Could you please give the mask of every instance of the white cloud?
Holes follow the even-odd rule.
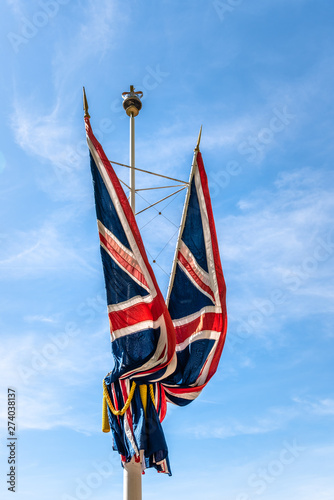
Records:
[[[80,11],[82,20],[78,19],[74,29],[71,24],[70,39],[57,38],[58,45],[53,50],[51,59],[54,75],[54,84],[56,88],[56,101],[49,112],[41,110],[37,98],[16,93],[13,103],[14,110],[11,119],[11,124],[17,144],[27,153],[39,159],[44,167],[40,164],[36,164],[36,180],[39,185],[50,194],[52,198],[74,200],[88,195],[82,170],[87,171],[88,159],[88,149],[86,144],[83,122],[81,130],[73,124],[76,108],[73,104],[73,95],[69,89],[69,81],[83,65],[90,62],[90,58],[103,55],[113,45],[115,27],[125,23],[125,16],[120,9],[116,12],[116,2],[103,0],[96,10],[96,2],[88,0]],[[10,2],[17,15],[22,6],[20,1]],[[70,16],[61,20],[65,24],[70,21]],[[79,96],[75,91],[75,100]],[[67,8],[72,8],[70,3]],[[114,22],[117,17],[118,23]]]
[[[57,322],[57,321],[54,317],[50,317],[42,315],[28,315],[23,318],[26,322],[36,322],[47,323],[51,323],[53,324]]]
[[[50,114],[40,114],[35,110],[32,102],[23,104],[16,98],[14,105],[14,111],[11,118],[11,124],[17,144],[28,154],[39,159],[41,162],[36,164],[34,171],[36,182],[54,198],[76,200],[88,195],[87,194],[82,173],[83,168],[88,166],[88,150],[85,143],[84,127],[80,138],[77,131],[71,124],[71,116],[64,120],[62,116],[64,109],[60,102],[60,97]]]
[[[225,417],[223,425],[220,421],[207,421],[203,424],[192,426],[183,427],[181,431],[193,436],[198,439],[206,439],[210,438],[223,439],[243,435],[249,435],[266,434],[272,432],[285,430],[291,421],[297,419],[299,420],[307,415],[313,415],[319,417],[334,416],[334,400],[330,398],[325,398],[316,400],[297,398],[293,398],[294,405],[283,407],[275,407],[267,409],[264,414],[255,416],[249,415],[246,421],[238,420]]]
[[[71,136],[71,128],[67,123],[61,124],[59,118],[59,101],[50,113],[43,116],[36,113],[32,113],[28,106],[24,107],[17,100],[14,105],[14,112],[12,116],[12,127],[14,131],[16,141],[21,148],[30,154],[49,161],[57,166],[66,165],[72,153],[68,140]]]
[[[76,25],[76,29],[73,30],[73,24],[71,23],[72,30],[70,34],[70,38],[65,41],[59,39],[53,60],[54,76],[55,84],[58,91],[64,92],[69,81],[84,64],[91,64],[91,57],[102,59],[108,50],[113,47],[115,40],[115,34],[121,25],[125,30],[127,17],[122,8],[115,1],[103,0],[99,2],[98,10],[94,0],[87,0],[81,10],[81,20]]]
[[[109,352],[102,352],[101,343],[96,341],[102,334],[107,335],[105,324],[96,331],[94,327],[94,333],[81,330],[79,326],[72,330],[70,334],[63,333],[53,334],[47,334],[46,326],[43,338],[32,332],[26,331],[13,343],[13,338],[3,338],[0,350],[2,362],[0,372],[0,377],[3,382],[16,390],[20,414],[25,417],[19,419],[20,430],[33,429],[47,430],[57,427],[66,427],[81,432],[87,433],[99,431],[100,420],[96,418],[96,398],[85,399],[85,394],[92,384],[96,384],[97,389],[101,388],[101,378],[110,370],[111,362],[111,356]],[[5,392],[2,390],[0,418],[2,422],[6,420]]]
[[[264,434],[283,429],[286,427],[287,423],[297,416],[298,414],[297,410],[293,408],[270,408],[264,416],[253,417],[249,416],[246,422],[239,421],[225,418],[224,424],[216,421],[207,422],[203,425],[190,426],[182,429],[182,431],[192,435],[198,439],[206,439],[211,438],[224,439],[236,436],[245,435]]]
[[[242,319],[247,322],[250,315],[258,316],[258,328],[253,328],[255,335],[265,331],[277,331],[287,318],[303,317],[316,312],[333,312],[332,300],[334,293],[330,278],[334,272],[334,235],[332,231],[332,222],[334,211],[334,200],[330,189],[332,174],[327,172],[325,177],[327,181],[321,180],[319,173],[309,167],[292,173],[280,173],[275,187],[270,190],[259,190],[239,202],[239,213],[216,221],[218,236],[221,246],[223,266],[227,280],[230,320],[235,321]],[[275,302],[272,297],[279,289],[281,294],[281,302]]]
[[[80,253],[78,251],[70,236],[65,236],[65,233],[59,228],[60,220],[56,223],[49,218],[41,227],[27,231],[13,230],[10,235],[6,235],[0,259],[0,266],[3,278],[16,277],[20,279],[31,276],[42,275],[50,271],[57,272],[63,271],[67,269],[84,271],[94,275],[98,271],[91,265],[85,257],[85,250],[82,246]]]
[[[329,398],[325,398],[311,401],[311,398],[307,399],[299,398],[298,397],[293,400],[298,404],[302,406],[303,410],[309,413],[319,416],[334,416],[334,399]]]
[[[21,1],[23,0],[6,0],[7,3],[12,10],[14,14],[18,17],[20,16],[21,17],[23,16],[24,12],[23,13],[24,3]]]

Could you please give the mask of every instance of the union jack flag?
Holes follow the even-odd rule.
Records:
[[[111,343],[115,364],[112,374],[112,380],[127,378],[143,382],[148,381],[157,381],[173,371],[175,364],[175,333],[168,310],[147,257],[135,218],[119,181],[101,146],[93,134],[88,117],[85,117],[86,130],[91,159],[91,164],[102,261],[104,271],[111,336]]]
[[[176,343],[177,365],[174,374],[162,382],[166,393],[167,400],[181,406],[187,405],[198,396],[201,391],[216,371],[225,341],[227,325],[226,302],[226,289],[220,260],[219,251],[207,179],[201,154],[198,150],[194,156],[194,162],[191,176],[188,202],[185,206],[184,223],[180,233],[176,256],[176,269],[170,284],[170,293],[167,298],[169,311],[173,322],[176,334]]]
[[[207,180],[200,151],[195,152],[193,165],[175,259],[167,300],[168,308],[163,298],[148,260],[135,218],[119,181],[101,146],[93,134],[88,116],[85,119],[88,146],[90,153],[101,254],[105,279],[111,338],[111,348],[115,363],[114,368],[104,379],[107,394],[109,423],[113,433],[114,447],[122,456],[123,463],[134,459],[143,462],[147,468],[153,466],[160,472],[170,473],[167,447],[161,424],[166,412],[166,401],[183,406],[195,399],[216,371],[225,340],[227,323],[225,300],[226,293],[210,199]]]
[[[103,150],[92,131],[89,118],[85,117],[87,140],[90,153],[101,254],[105,280],[111,336],[111,347],[115,364],[113,369],[105,379],[109,397],[116,411],[124,406],[129,397],[131,383],[135,382],[140,384],[153,383],[154,403],[150,397],[143,401],[139,392],[136,388],[128,410],[121,416],[114,415],[108,407],[109,420],[114,439],[114,447],[122,456],[123,462],[128,462],[134,457],[144,462],[147,467],[155,466],[160,472],[170,473],[167,446],[160,423],[166,414],[166,400],[163,388],[157,382],[174,371],[176,365],[175,342],[175,332],[168,310],[148,260],[135,218],[120,183]]]

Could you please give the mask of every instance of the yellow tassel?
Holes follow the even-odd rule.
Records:
[[[139,387],[141,400],[143,405],[145,416],[146,418],[147,402],[147,385],[140,385]]]
[[[152,401],[154,406],[156,406],[155,402],[154,393],[154,387],[152,383],[151,385],[150,383],[149,388],[151,399]]]
[[[106,432],[104,433],[110,432],[110,428],[108,415],[107,406],[107,402],[105,396],[103,396],[103,400],[102,417],[102,432]]]

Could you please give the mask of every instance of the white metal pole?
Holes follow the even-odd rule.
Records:
[[[133,112],[130,115],[130,162],[129,164],[131,168],[130,171],[130,205],[132,209],[133,213],[135,213],[135,157],[135,118]]]
[[[142,500],[142,467],[140,462],[131,461],[131,462],[124,464],[123,483],[123,500]]]
[[[142,467],[141,460],[136,463],[134,456],[130,462],[124,464],[123,481],[123,500],[142,500]],[[126,114],[128,114],[130,118],[130,139],[129,150],[130,182],[130,205],[133,212],[135,215],[135,115],[133,111]],[[130,93],[135,91],[132,85],[130,88]]]
[[[123,500],[142,500],[142,468],[140,462],[135,462],[133,458],[131,462],[124,464],[123,481]],[[135,215],[135,141],[135,118],[132,112],[130,115],[130,168],[130,205],[133,212]]]

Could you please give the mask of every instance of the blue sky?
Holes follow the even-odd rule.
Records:
[[[1,299],[1,498],[11,498],[4,477],[8,470],[6,402],[7,387],[17,388],[17,500],[122,499],[122,473],[117,454],[112,452],[110,435],[101,434],[101,380],[111,367],[108,323],[82,107],[82,85],[86,87],[93,128],[111,160],[128,163],[128,120],[121,106],[121,93],[131,85],[144,92],[143,108],[136,122],[136,166],[187,180],[199,129],[203,125],[201,149],[208,175],[228,294],[229,328],[219,370],[201,396],[187,408],[170,407],[164,424],[173,472],[172,478],[148,470],[143,479],[144,498],[183,498],[223,500],[281,499],[330,500],[334,498],[333,462],[334,458],[333,328],[334,214],[333,179],[333,3],[310,0],[209,0],[127,1],[109,0],[4,0],[0,5],[1,55],[0,237]],[[137,217],[151,259],[157,257],[156,274],[165,294],[184,196],[182,192],[160,215],[153,209]],[[138,186],[156,185],[154,179],[137,174]],[[117,174],[127,182],[128,173],[120,169]],[[138,208],[146,203],[139,197]],[[144,197],[153,201],[156,194]]]

